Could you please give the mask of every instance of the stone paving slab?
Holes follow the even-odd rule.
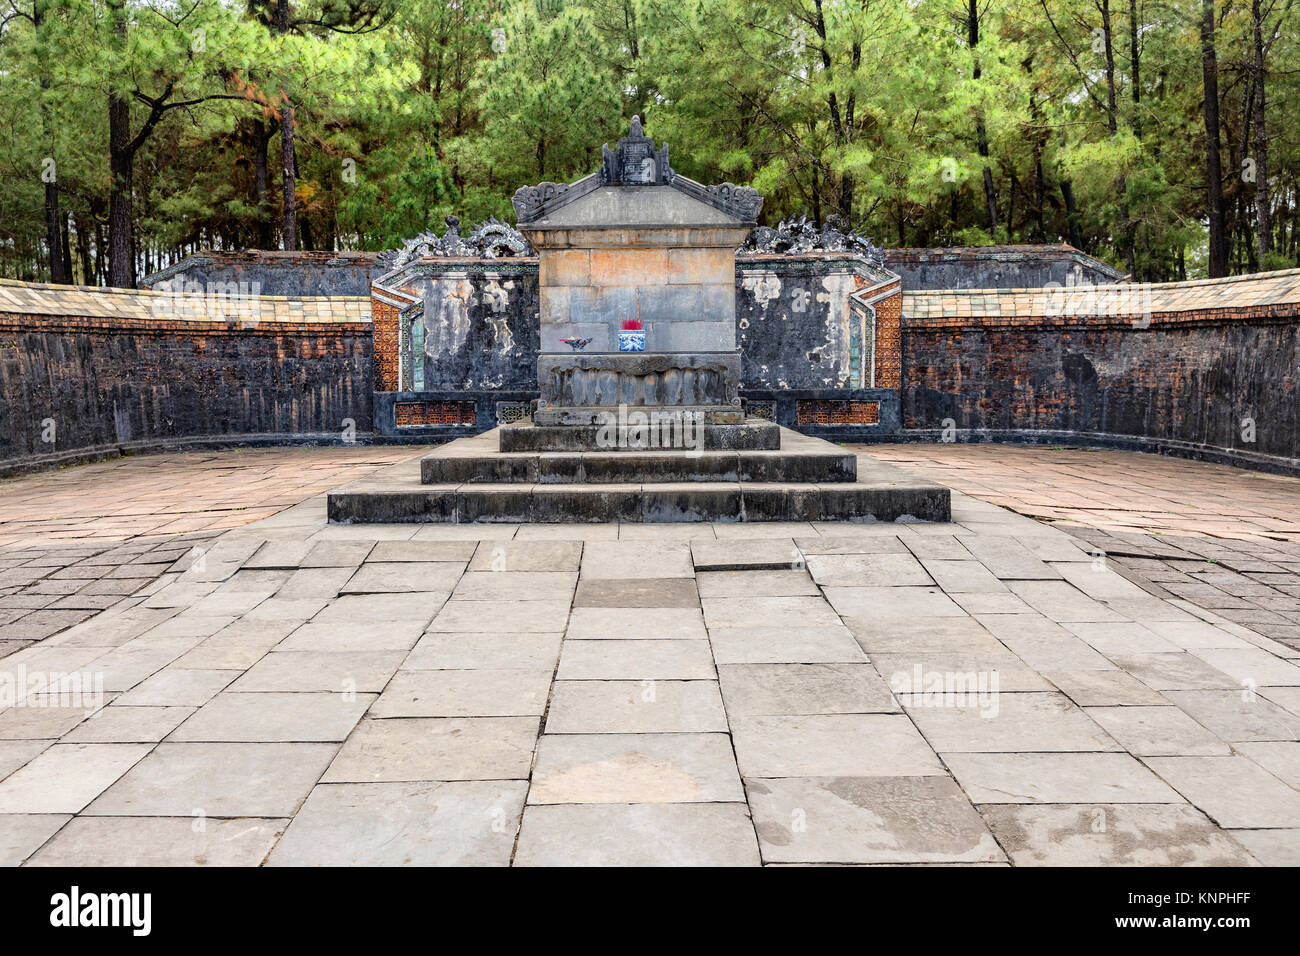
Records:
[[[974,804],[1018,803],[1183,803],[1179,794],[1128,753],[949,753],[943,760]]]
[[[764,861],[792,863],[966,863],[1003,861],[1006,857],[980,817],[951,778],[945,776],[798,778],[750,780],[747,787]]]
[[[253,817],[291,817],[332,758],[337,747],[327,743],[176,743],[163,741],[106,790],[84,811],[90,815],[158,816]]]
[[[545,734],[540,741],[528,801],[532,803],[638,803],[739,802],[745,800],[729,737],[724,733],[673,733],[669,734]]]
[[[703,804],[606,804],[529,806],[524,813],[514,864],[520,866],[750,866],[761,863],[750,814],[743,803]]]
[[[266,862],[272,866],[508,866],[527,788],[525,781],[466,781],[434,783],[358,783],[322,784],[315,787]]]
[[[407,782],[437,780],[527,780],[538,728],[536,717],[410,718],[362,721],[351,733],[324,775],[322,782]]]
[[[1235,841],[1194,808],[1186,805],[1065,805],[1035,806],[989,805],[980,810],[1000,845],[1017,865],[1106,867],[1111,866],[1224,866],[1255,865],[1254,859]]]
[[[951,524],[437,525],[326,526],[320,494],[225,532],[6,550],[0,504],[1,627],[35,613],[86,610],[90,615],[40,639],[19,639],[0,672],[36,678],[30,699],[0,703],[0,832],[0,862],[207,864],[622,863],[1056,865],[1292,863],[1300,853],[1300,651],[1289,643],[1300,551],[1265,529],[1234,539],[1098,530],[1095,541],[958,493]],[[1157,504],[1202,493],[1182,472]],[[201,509],[217,478],[172,500]]]
[[[288,820],[244,817],[239,819],[204,819],[201,823],[181,817],[81,817],[72,820],[31,857],[27,865],[72,867],[123,866],[257,866],[267,857]]]

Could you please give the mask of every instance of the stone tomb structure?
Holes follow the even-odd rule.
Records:
[[[605,145],[600,170],[571,184],[544,183],[520,189],[513,198],[520,230],[539,253],[538,403],[532,418],[449,442],[421,460],[418,476],[405,464],[331,493],[329,515],[334,521],[560,521],[947,520],[950,492],[875,461],[864,474],[856,456],[829,442],[782,428],[770,420],[746,418],[740,401],[741,359],[736,340],[735,251],[755,227],[763,199],[753,190],[728,184],[705,186],[672,171],[666,144],[658,149],[634,118],[630,133],[612,149]],[[619,351],[619,333],[626,321],[636,320],[645,333],[645,351]]]

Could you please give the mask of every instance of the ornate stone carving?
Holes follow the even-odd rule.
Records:
[[[466,238],[460,235],[460,218],[453,215],[446,217],[447,230],[441,238],[432,232],[426,232],[404,242],[402,248],[382,253],[377,259],[380,270],[390,272],[422,257],[463,258],[504,258],[535,255],[533,248],[519,231],[494,217],[481,223]]]
[[[828,216],[821,228],[804,217],[784,220],[774,228],[761,226],[755,229],[739,250],[739,254],[784,254],[797,255],[812,252],[845,252],[861,255],[877,267],[883,267],[884,261],[883,251],[864,235],[851,231],[844,231],[843,220],[837,215]]]
[[[602,165],[600,173],[601,185],[661,185],[669,183],[673,176],[668,160],[668,147],[666,142],[660,150],[655,150],[653,138],[645,136],[639,116],[634,116],[631,121],[629,135],[619,140],[613,150],[607,144],[602,147]]]
[[[733,207],[742,218],[749,220],[755,220],[761,208],[764,199],[754,188],[738,186],[730,183],[723,184],[707,186],[706,191],[713,197],[719,205]]]
[[[558,198],[570,188],[569,184],[549,182],[544,182],[536,185],[520,187],[511,199],[518,222],[527,222],[538,218],[545,204]]]

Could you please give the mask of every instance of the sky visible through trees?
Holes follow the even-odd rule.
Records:
[[[125,286],[197,249],[384,250],[456,213],[467,223],[495,215],[512,221],[509,197],[521,184],[571,180],[597,168],[600,142],[614,142],[638,113],[648,134],[671,143],[674,169],[698,179],[752,185],[767,197],[763,219],[836,216],[889,247],[1069,242],[1143,281],[1194,278],[1294,267],[1300,262],[1296,198],[1300,173],[1300,0],[0,0],[0,275],[27,280]]]

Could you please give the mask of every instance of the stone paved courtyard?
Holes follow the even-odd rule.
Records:
[[[133,458],[0,482],[0,673],[27,696],[0,712],[0,861],[9,864],[705,863],[1300,864],[1300,481],[1132,453],[970,446],[901,446],[859,448],[953,487],[953,524],[451,525],[326,526],[323,491],[420,451],[412,448],[277,449]]]

